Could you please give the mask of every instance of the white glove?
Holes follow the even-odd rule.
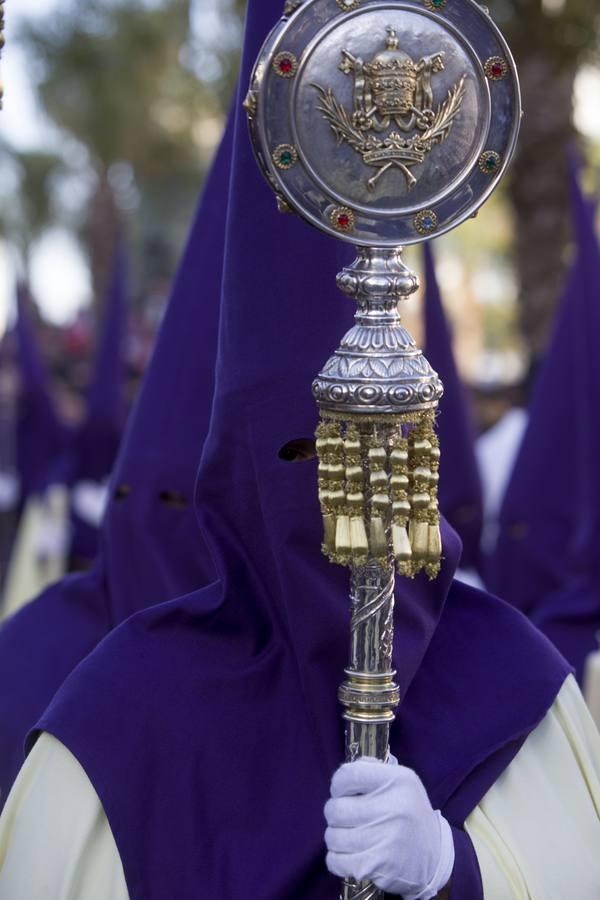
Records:
[[[423,784],[413,770],[399,766],[394,756],[387,765],[370,757],[343,765],[334,774],[331,785],[331,798],[324,808],[328,826],[325,836],[328,851],[327,866],[332,873],[342,878],[371,881],[376,887],[409,900],[432,900],[450,881],[454,863],[454,846],[451,828],[440,812],[433,810]]]

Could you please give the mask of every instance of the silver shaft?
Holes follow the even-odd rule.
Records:
[[[339,690],[339,699],[343,706],[346,723],[346,761],[351,762],[365,755],[386,761],[389,754],[389,731],[399,699],[399,689],[393,679],[395,673],[392,666],[393,626],[395,572],[393,564],[386,567],[374,563],[352,570],[351,596],[352,610],[350,664],[346,671],[347,678]],[[341,900],[383,900],[384,893],[370,883],[344,880]]]

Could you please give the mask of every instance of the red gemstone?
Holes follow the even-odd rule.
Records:
[[[293,65],[291,58],[283,58],[279,63],[280,72],[281,71],[284,73],[288,73],[292,71]]]
[[[499,63],[494,63],[491,68],[492,74],[494,78],[501,78],[505,74],[505,70],[503,64]]]
[[[345,229],[349,227],[350,223],[350,217],[346,214],[341,214],[338,218],[338,224],[340,228]]]

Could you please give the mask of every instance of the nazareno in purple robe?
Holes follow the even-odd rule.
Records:
[[[112,628],[141,609],[209,583],[214,578],[214,568],[196,521],[193,496],[198,460],[208,428],[213,392],[226,209],[222,196],[229,177],[232,133],[229,127],[212,170],[188,242],[149,369],[125,435],[111,483],[111,497],[100,535],[100,552],[93,568],[84,574],[70,576],[51,587],[2,626],[0,634],[0,804],[4,802],[21,765],[25,737],[66,677]]]
[[[69,483],[73,485],[85,481],[100,483],[108,479],[116,459],[125,421],[125,359],[127,327],[128,260],[124,241],[119,236],[116,241],[111,275],[105,302],[103,321],[87,393],[85,416],[74,437],[68,476]],[[78,568],[88,567],[96,557],[98,548],[98,528],[81,518],[73,509],[71,515],[72,533],[70,555]]]
[[[71,438],[71,429],[61,420],[51,396],[48,372],[44,364],[32,322],[28,310],[28,291],[24,284],[17,286],[17,317],[15,330],[18,368],[20,380],[16,409],[15,449],[16,467],[20,483],[20,508],[30,496],[43,494],[48,486],[52,468],[64,456]]]
[[[571,662],[581,681],[586,657],[597,645],[596,635],[600,627],[600,582],[598,568],[598,479],[600,376],[597,344],[600,337],[600,251],[594,225],[594,212],[581,191],[575,165],[572,159],[569,170],[576,253],[557,314],[553,335],[535,386],[528,425],[503,502],[497,545],[488,567],[490,586],[529,616]]]
[[[442,380],[444,387],[444,398],[437,420],[437,429],[444,452],[441,462],[439,496],[440,510],[461,538],[463,547],[461,567],[478,571],[480,567],[480,544],[483,521],[483,505],[481,481],[475,451],[475,429],[467,392],[458,372],[453,352],[451,331],[444,309],[435,270],[434,259],[430,241],[424,248],[426,289],[424,305],[425,333],[425,355]]]
[[[545,597],[531,613],[531,619],[553,642],[575,668],[580,682],[583,678],[587,656],[598,648],[600,629],[600,477],[599,469],[600,441],[600,360],[598,350],[600,335],[600,248],[595,228],[595,210],[581,192],[573,163],[569,173],[577,255],[571,276],[571,315],[574,320],[571,345],[563,344],[560,362],[556,363],[564,377],[568,369],[572,369],[570,381],[574,388],[571,398],[572,410],[570,418],[557,427],[567,429],[572,441],[571,455],[564,461],[553,454],[556,470],[569,473],[564,487],[571,495],[565,503],[574,509],[576,516],[571,538],[563,550],[563,559],[566,569],[560,587]]]
[[[343,726],[336,696],[348,655],[349,629],[348,572],[322,557],[316,462],[287,462],[278,453],[289,440],[312,436],[318,419],[310,391],[311,380],[351,323],[352,309],[334,288],[341,247],[293,217],[279,217],[270,190],[257,171],[248,140],[240,89],[229,191],[221,196],[228,205],[225,261],[213,414],[200,465],[196,494],[198,517],[219,577],[211,586],[142,612],[115,630],[67,681],[37,725],[60,739],[83,765],[104,806],[123,864],[131,900],[163,900],[167,897],[280,900],[332,900],[340,886],[325,868],[323,808],[332,774],[344,756]],[[392,752],[421,776],[432,800],[454,825],[457,855],[451,896],[457,900],[481,900],[482,890],[474,849],[462,827],[465,819],[549,709],[569,669],[550,644],[513,609],[494,598],[452,580],[461,545],[453,530],[443,525],[444,564],[439,579],[397,580],[395,661],[403,700],[392,735]],[[280,11],[280,0],[250,0],[246,28],[242,86],[270,25]]]

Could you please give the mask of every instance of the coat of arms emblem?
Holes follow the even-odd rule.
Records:
[[[396,31],[390,25],[387,29],[386,48],[369,62],[353,56],[348,50],[342,50],[342,60],[339,67],[344,74],[354,75],[353,109],[351,114],[338,100],[331,89],[315,85],[321,97],[318,109],[329,123],[339,142],[347,142],[362,158],[365,164],[378,170],[367,182],[370,189],[394,166],[402,171],[409,189],[418,182],[411,168],[423,163],[432,148],[446,139],[460,110],[465,95],[465,75],[448,92],[445,100],[434,109],[432,82],[435,75],[444,69],[444,54],[439,52],[416,61],[401,49]]]

